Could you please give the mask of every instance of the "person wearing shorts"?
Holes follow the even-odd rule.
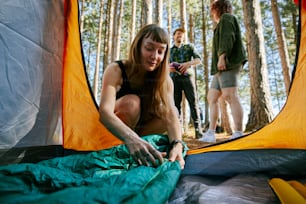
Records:
[[[239,73],[241,69],[242,66],[239,66],[227,71],[219,72],[213,76],[212,82],[211,83],[210,88],[215,89],[221,91],[223,87],[224,88],[234,87],[238,87],[238,81]]]
[[[238,81],[239,73],[243,66],[247,62],[246,52],[242,42],[240,27],[237,18],[232,13],[232,6],[229,0],[214,0],[210,9],[212,18],[216,25],[214,29],[211,70],[210,71],[213,78],[208,93],[207,100],[209,104],[210,120],[209,128],[199,140],[205,142],[216,142],[215,132],[220,111],[218,101],[221,96],[229,105],[234,123],[234,132],[231,139],[243,136],[243,111],[238,94]]]

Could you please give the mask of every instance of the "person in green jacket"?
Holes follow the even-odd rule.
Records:
[[[219,105],[218,101],[221,96],[229,104],[234,124],[234,132],[231,139],[243,136],[243,111],[238,94],[238,77],[240,71],[247,60],[245,48],[244,48],[241,36],[241,31],[238,20],[232,13],[232,6],[229,0],[215,0],[211,5],[211,16],[216,25],[214,29],[212,51],[211,74],[213,77],[208,94],[207,99],[209,104],[210,120],[209,128],[205,133],[203,137],[198,140],[205,142],[216,142],[215,132],[219,113]]]

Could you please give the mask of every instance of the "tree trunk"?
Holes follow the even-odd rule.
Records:
[[[122,17],[124,13],[123,7],[124,5],[124,0],[116,0],[116,8],[117,8],[114,16],[115,18],[116,23],[114,23],[114,33],[113,40],[114,38],[113,53],[112,59],[111,61],[119,60],[120,56],[120,47],[121,31]]]
[[[91,72],[90,69],[91,71],[90,66],[90,59],[92,58],[88,57],[87,59],[86,66],[87,75],[89,76],[91,73]],[[91,54],[91,47],[93,46],[89,45],[88,51],[87,54],[89,57]]]
[[[101,40],[102,42],[101,35],[102,31],[103,17],[103,10],[104,0],[101,0],[100,5],[100,15],[99,24],[97,44],[96,61],[94,75],[93,92],[95,98],[97,99],[98,97],[98,88],[100,65],[99,67],[100,63],[101,43]]]
[[[160,26],[162,26],[163,22],[162,19],[163,21],[163,16],[162,18],[163,12],[163,0],[156,0],[156,5],[157,3],[156,10],[156,23]]]
[[[113,31],[114,26],[113,25],[115,21],[114,14],[115,6],[114,1],[110,0],[109,3],[109,12],[108,17],[109,21],[108,30],[108,35],[107,46],[109,51],[107,60],[107,64],[110,64],[113,58],[113,56],[114,54],[112,49],[113,45],[113,37],[114,29]]]
[[[103,66],[105,67],[109,64],[110,60],[109,56],[111,55],[111,42],[109,42],[112,31],[110,31],[113,23],[112,22],[112,18],[110,18],[112,12],[112,0],[108,0],[107,6],[107,10],[104,31],[104,51]]]
[[[253,131],[258,129],[269,123],[272,119],[273,115],[272,110],[270,95],[269,83],[268,79],[266,57],[264,46],[264,39],[263,35],[261,14],[259,0],[253,0],[251,1],[247,0],[242,0],[243,3],[244,21],[246,29],[247,39],[247,46],[249,58],[250,82],[251,103],[250,110],[249,118],[246,126],[245,131]]]
[[[151,24],[152,22],[152,18],[153,10],[152,12],[153,7],[152,4],[152,0],[143,0],[142,15],[142,26],[146,25],[147,24]]]
[[[119,0],[114,0],[113,3],[114,8],[113,17],[113,28],[112,26],[113,33],[111,38],[114,39],[112,43],[112,47],[109,49],[113,50],[110,52],[112,53],[110,61],[113,62],[116,57],[117,48],[118,40],[117,42],[118,31],[117,26],[120,13],[117,11],[120,9],[119,6]]]
[[[81,0],[81,4],[80,15],[80,33],[82,33],[84,28],[84,17],[85,13],[84,15],[85,0]]]
[[[130,38],[130,42],[131,44],[135,36],[135,32],[136,18],[136,0],[132,0],[132,21],[130,25],[131,32],[130,35],[131,36]]]
[[[172,15],[171,6],[172,0],[168,0],[167,10],[168,12],[168,19],[167,17],[168,21],[168,25],[167,29],[170,36],[172,36],[172,31],[171,33],[172,26],[172,22],[171,24],[172,19]]]
[[[297,20],[299,15],[300,14],[298,14],[294,11],[292,11],[292,25],[294,32],[294,41],[296,45],[297,41],[298,27],[298,25]]]
[[[193,37],[194,31],[194,22],[192,14],[190,14],[189,17],[189,38],[190,43],[194,43],[194,35]],[[194,74],[193,73],[193,77],[192,79],[193,83],[195,86],[196,91],[195,94],[195,101],[196,99],[195,104],[196,102],[198,107],[199,105],[198,106],[197,84],[197,75],[196,68],[197,70],[197,65],[193,66],[189,68],[194,70],[192,70]],[[190,125],[194,124],[193,123],[191,119],[192,118],[190,115],[189,124]]]
[[[184,92],[182,95],[182,100],[181,113],[183,128],[183,134],[187,132],[189,128],[188,129],[188,125],[187,120],[188,122],[187,113],[186,98]],[[187,32],[187,25],[186,18],[187,20],[186,13],[186,2],[185,0],[181,0],[180,3],[180,9],[181,25],[180,27],[185,29]],[[185,37],[184,41],[187,42],[188,38],[188,33],[187,33],[184,35]]]
[[[205,90],[204,94],[205,102],[205,107],[204,114],[205,112],[204,120],[205,126],[207,126],[209,122],[209,108],[207,100],[207,98],[209,87],[209,76],[208,57],[208,49],[206,37],[207,29],[207,16],[205,8],[204,0],[200,2],[202,2],[202,21],[203,19],[202,28],[203,47],[203,53],[204,57],[202,61],[204,68],[204,80]]]
[[[184,28],[187,32],[187,22],[186,18],[187,20],[186,9],[186,0],[180,0],[180,10],[181,24],[181,28]],[[188,40],[188,34],[186,34],[185,37],[185,42],[189,41]]]
[[[278,47],[281,61],[283,74],[285,86],[285,88],[287,96],[288,96],[290,85],[290,71],[289,73],[290,67],[290,61],[287,47],[286,40],[282,27],[279,14],[277,3],[277,0],[271,0],[271,8],[273,17],[274,25],[277,36]]]

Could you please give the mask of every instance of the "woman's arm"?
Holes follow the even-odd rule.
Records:
[[[106,69],[103,75],[102,84],[101,94],[100,107],[99,105],[100,120],[113,134],[123,141],[124,141],[127,134],[128,133],[132,130],[121,121],[114,113],[116,101],[116,94],[118,89],[120,89],[122,82],[121,71],[118,64],[114,63],[111,63]]]
[[[169,157],[169,161],[173,161],[178,160],[182,169],[184,168],[185,163],[182,152],[183,154],[184,147],[182,143],[181,144],[182,138],[181,125],[179,119],[179,114],[174,102],[173,93],[174,91],[172,79],[168,76],[168,95],[168,99],[170,103],[169,105],[170,109],[168,112],[166,119],[167,123],[167,129],[169,140],[171,144],[174,144],[170,152]],[[181,142],[176,142],[179,141]]]

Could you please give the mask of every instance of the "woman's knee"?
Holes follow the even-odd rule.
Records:
[[[237,95],[233,93],[225,93],[227,94],[222,94],[223,99],[230,104],[237,101],[238,99]]]
[[[141,102],[140,98],[136,95],[128,94],[130,95],[126,95],[120,98],[116,103],[115,111],[118,112],[123,113],[126,115],[137,117],[140,115],[141,109]]]
[[[137,112],[137,113],[141,111],[141,101],[139,96],[135,95],[127,95],[127,101],[126,99],[125,104],[126,108],[133,112]]]
[[[217,90],[213,89],[210,89],[207,96],[207,100],[209,104],[216,103],[217,103],[220,96],[221,96],[221,92]]]
[[[238,100],[237,87],[228,87],[230,88],[226,88],[222,89],[222,95],[223,99],[229,103],[232,103],[237,101]]]

